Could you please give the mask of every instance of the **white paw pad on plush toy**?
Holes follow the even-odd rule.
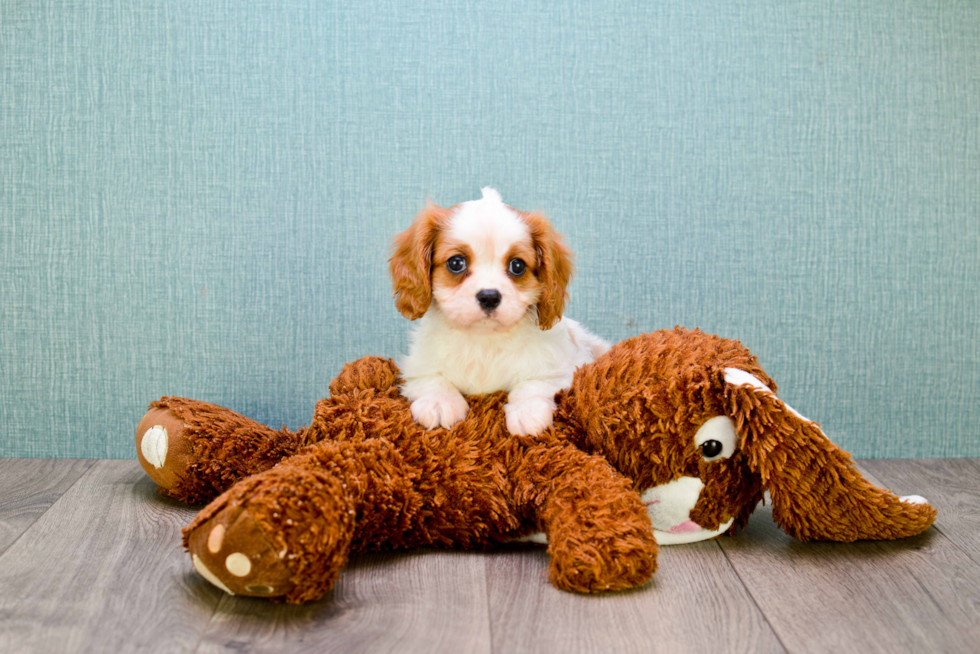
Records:
[[[168,449],[169,441],[167,430],[162,426],[156,425],[145,432],[140,443],[141,452],[146,460],[158,469],[164,466]]]

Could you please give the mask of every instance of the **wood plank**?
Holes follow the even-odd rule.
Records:
[[[0,537],[9,539],[0,555],[0,652],[200,651],[311,652],[385,651],[412,652],[769,651],[973,652],[980,637],[980,514],[974,500],[980,493],[980,461],[859,461],[871,481],[902,494],[923,494],[940,510],[937,528],[911,540],[847,544],[795,542],[777,529],[767,507],[760,507],[744,534],[699,544],[663,548],[655,582],[632,592],[586,597],[558,591],[547,582],[547,554],[542,550],[507,551],[488,554],[427,551],[357,557],[345,572],[332,595],[315,604],[295,607],[226,596],[200,578],[179,546],[179,530],[197,511],[161,497],[134,461],[1,460],[0,465]]]
[[[580,595],[556,590],[547,579],[548,556],[544,548],[495,554],[487,560],[493,646],[496,653],[652,652],[779,652],[784,650],[715,541],[661,548],[658,571],[653,581],[638,589],[614,594]]]
[[[980,635],[980,567],[935,528],[917,537],[894,541],[867,541],[855,543],[801,543],[784,534],[774,523],[770,506],[758,508],[744,533],[718,542],[786,648],[795,652],[975,652]],[[874,483],[882,483],[869,474]]]
[[[236,651],[282,653],[387,652],[430,654],[439,652],[485,654],[491,652],[484,554],[437,551],[357,556],[344,572],[331,594],[317,603],[295,606],[274,604],[262,599],[227,597],[222,601],[197,651],[202,653]]]
[[[902,494],[917,494],[926,498],[938,511],[935,527],[960,548],[975,562],[980,564],[980,505],[977,500],[980,495],[980,462],[976,459],[936,459],[930,460],[863,460],[861,465],[881,479],[885,487],[893,488]]]
[[[194,649],[222,594],[219,590],[199,584],[190,562],[180,547],[179,530],[196,511],[161,497],[136,461],[99,461],[0,557],[0,652],[185,652]]]
[[[0,554],[6,551],[44,512],[94,464],[95,460],[65,459],[0,459]]]

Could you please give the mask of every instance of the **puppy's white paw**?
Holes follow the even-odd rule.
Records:
[[[434,391],[421,396],[411,403],[411,413],[416,422],[426,429],[431,430],[439,427],[450,428],[465,418],[468,412],[468,405],[464,397],[453,388],[451,391],[445,390]]]
[[[553,416],[556,406],[553,400],[543,397],[529,397],[516,402],[511,402],[505,405],[506,425],[509,432],[516,435],[526,435],[533,436],[538,435],[553,424]]]

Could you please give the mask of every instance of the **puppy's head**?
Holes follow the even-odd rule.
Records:
[[[508,330],[528,316],[536,316],[540,329],[549,329],[560,319],[567,299],[567,288],[573,269],[570,253],[548,220],[541,214],[518,211],[504,204],[495,189],[483,188],[483,198],[446,209],[429,203],[408,229],[397,236],[394,242],[390,266],[397,309],[406,317],[413,320],[425,314],[434,301],[450,323],[461,328],[474,328],[489,331]]]

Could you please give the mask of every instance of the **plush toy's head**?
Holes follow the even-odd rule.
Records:
[[[562,416],[572,427],[573,438],[586,450],[600,452],[633,481],[647,507],[660,544],[698,541],[743,526],[766,490],[770,493],[776,522],[794,538],[843,541],[898,538],[922,532],[932,523],[936,511],[918,496],[901,498],[871,485],[853,466],[849,455],[829,441],[816,423],[804,418],[775,395],[776,386],[742,344],[693,331],[679,329],[642,335],[622,342],[592,364],[581,368],[562,402]]]

